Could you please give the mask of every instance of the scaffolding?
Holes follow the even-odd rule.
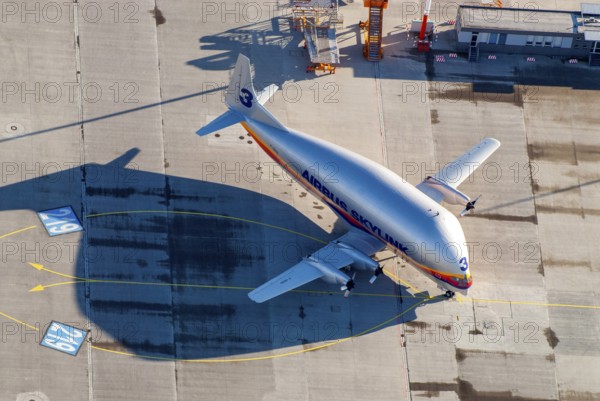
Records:
[[[337,0],[295,0],[292,5],[292,16],[294,29],[303,31],[305,40],[304,47],[308,50],[311,63],[307,67],[307,72],[317,70],[335,73],[335,64],[339,64],[340,60],[339,52],[336,35],[336,25],[343,23],[343,16],[339,13]]]
[[[503,3],[502,0],[480,0],[480,2],[481,6],[492,7],[496,7],[501,8],[503,7]]]

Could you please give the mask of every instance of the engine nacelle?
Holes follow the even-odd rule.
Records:
[[[468,196],[457,189],[449,185],[445,182],[429,175],[424,182],[424,184],[442,194],[446,203],[457,205],[462,205],[466,204],[471,201]]]
[[[364,253],[351,246],[341,242],[337,242],[336,245],[340,251],[351,257],[355,261],[352,265],[359,269],[364,270],[369,270],[374,271],[380,264]]]
[[[344,285],[352,279],[348,275],[341,271],[328,264],[321,262],[316,262],[312,263],[311,259],[309,257],[306,262],[310,263],[314,267],[319,270],[323,273],[323,277],[320,278],[328,283],[335,284]]]

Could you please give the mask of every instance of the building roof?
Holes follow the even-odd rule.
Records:
[[[584,33],[585,40],[592,41],[600,41],[600,4],[581,3],[581,16],[578,20],[579,26],[579,31]]]
[[[583,15],[600,16],[600,4],[586,3],[581,3],[581,12]]]
[[[484,31],[488,30],[501,31],[540,33],[545,33],[571,35],[577,32],[577,17],[581,15],[581,12],[549,10],[507,8],[498,8],[460,5],[459,9],[459,13],[458,17],[462,28],[474,31],[480,30]]]

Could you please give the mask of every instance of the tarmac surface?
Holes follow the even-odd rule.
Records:
[[[502,55],[470,64],[462,54],[452,58],[452,25],[440,25],[431,55],[418,54],[405,26],[420,15],[418,3],[395,1],[384,12],[384,59],[377,64],[364,61],[358,22],[368,15],[361,2],[343,3],[344,26],[337,28],[341,62],[334,75],[304,72],[309,59],[300,32],[293,32],[286,3],[270,2],[133,1],[127,2],[3,2],[0,39],[2,106],[0,115],[1,327],[0,401],[203,400],[600,400],[600,247],[599,105],[600,69],[548,58]],[[366,274],[358,274],[356,292],[347,300],[334,287],[319,280],[264,304],[252,304],[246,293],[348,229],[333,213],[282,172],[238,125],[201,139],[193,132],[224,111],[223,92],[239,52],[249,56],[255,70],[255,86],[262,88],[273,82],[283,87],[266,106],[286,125],[343,146],[389,167],[414,185],[489,135],[500,140],[503,146],[460,187],[471,196],[483,195],[475,213],[461,220],[469,246],[474,284],[468,296],[446,301],[431,281],[398,259],[385,262],[387,276],[370,285]],[[39,344],[52,320],[90,331],[76,357]],[[36,212],[71,206],[84,230],[50,237]],[[436,1],[430,17],[439,23],[456,16],[456,2]],[[579,9],[579,1],[548,1],[543,8]]]

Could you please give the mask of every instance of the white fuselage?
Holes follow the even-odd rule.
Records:
[[[466,293],[472,282],[468,267],[468,255],[464,233],[456,217],[439,204],[388,169],[364,157],[338,146],[294,130],[285,131],[251,120],[242,123],[263,149],[312,193],[326,203],[339,215],[352,225],[373,235],[387,244],[390,249],[399,254],[443,288]]]

